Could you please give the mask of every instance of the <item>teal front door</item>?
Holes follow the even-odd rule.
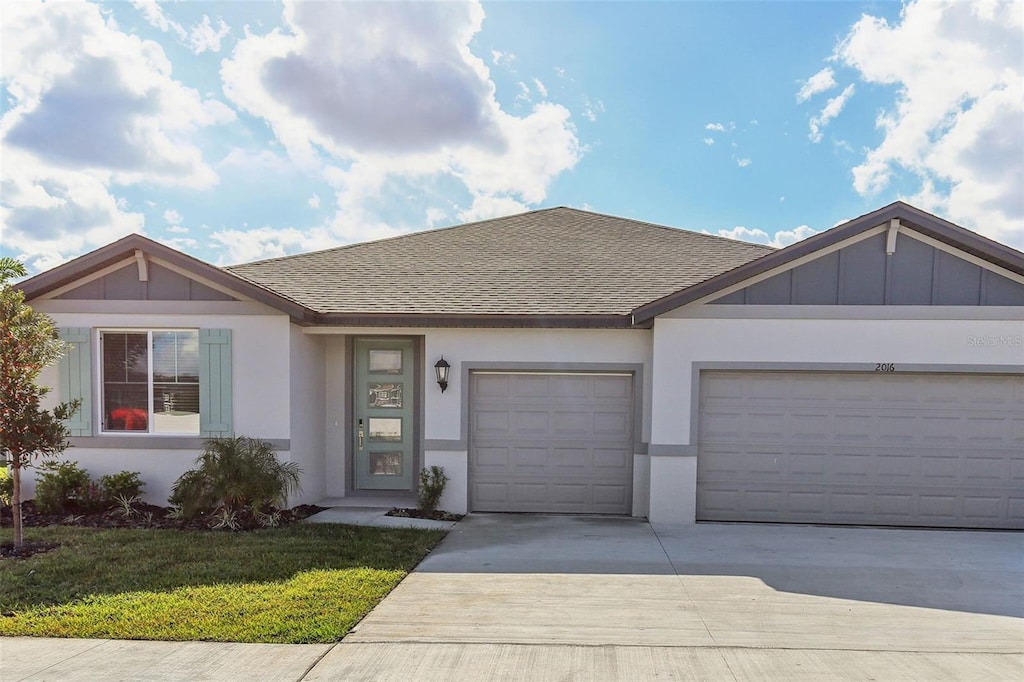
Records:
[[[412,490],[414,477],[414,399],[415,391],[414,342],[410,339],[380,338],[357,338],[354,342],[353,428],[354,486],[356,490]]]

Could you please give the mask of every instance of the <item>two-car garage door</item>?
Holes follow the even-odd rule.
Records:
[[[470,374],[469,428],[469,499],[471,511],[630,514],[632,503],[632,486],[634,386],[632,374],[620,373],[475,371]]]
[[[718,520],[989,528],[1024,528],[1024,379],[1021,375],[706,371],[701,373],[697,477],[697,519]]]

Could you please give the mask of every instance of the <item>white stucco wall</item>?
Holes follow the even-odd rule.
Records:
[[[303,334],[300,327],[290,324],[290,400],[291,418],[290,439],[291,451],[282,455],[302,468],[302,486],[300,491],[289,499],[289,506],[316,502],[326,497],[325,466],[325,377],[325,339]]]
[[[96,331],[103,329],[225,328],[232,329],[232,352],[233,426],[235,434],[268,439],[287,439],[291,437],[290,380],[290,325],[288,317],[267,307],[249,303],[181,304],[197,311],[189,313],[151,313],[139,312],[146,302],[107,302],[110,308],[124,307],[124,312],[96,312],[90,309],[99,304],[91,301],[52,300],[32,302],[33,309],[50,315],[60,327],[87,327],[95,330],[91,347],[93,358],[93,393],[94,435],[100,435],[97,425],[100,401],[99,345]],[[113,438],[126,447],[87,447],[80,445],[68,449],[64,457],[77,462],[95,478],[124,470],[139,471],[145,484],[145,500],[157,504],[165,504],[173,482],[192,465],[200,451],[150,447],[146,444],[161,437],[130,434],[102,434],[104,441]],[[40,383],[54,388],[47,402],[51,405],[60,400],[57,369],[51,366],[40,375]],[[34,478],[27,475],[25,491],[28,498],[34,493]],[[203,307],[213,307],[218,314],[201,314]],[[168,302],[158,302],[153,308],[167,307]],[[232,306],[240,312],[231,314]]]
[[[325,497],[344,497],[346,493],[348,465],[346,461],[347,445],[346,419],[349,402],[347,394],[347,362],[346,358],[347,336],[320,336],[324,340],[325,416]]]
[[[983,370],[985,366],[1021,366],[1024,362],[1024,322],[1019,320],[851,319],[657,319],[653,342],[655,365],[652,390],[651,443],[654,450],[660,446],[696,446],[696,434],[692,433],[694,363],[711,362],[743,363],[748,369],[757,369],[758,363],[788,363],[803,365],[843,363],[864,363],[869,369],[876,363],[893,363],[898,368],[912,365],[957,366]],[[651,485],[650,518],[653,523],[693,523],[696,495],[696,460],[693,456],[651,456]]]

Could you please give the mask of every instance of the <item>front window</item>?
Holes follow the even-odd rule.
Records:
[[[107,432],[126,432],[198,435],[200,429],[199,406],[199,366],[198,333],[195,329],[169,331],[101,331],[103,428]]]

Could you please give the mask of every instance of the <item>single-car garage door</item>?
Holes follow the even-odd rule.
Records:
[[[474,371],[471,375],[469,454],[470,510],[481,511],[630,514],[632,499],[633,421],[633,378],[632,374]]]
[[[986,528],[1024,528],[1024,375],[705,371],[701,373],[697,476],[697,519],[705,520],[754,521]]]

